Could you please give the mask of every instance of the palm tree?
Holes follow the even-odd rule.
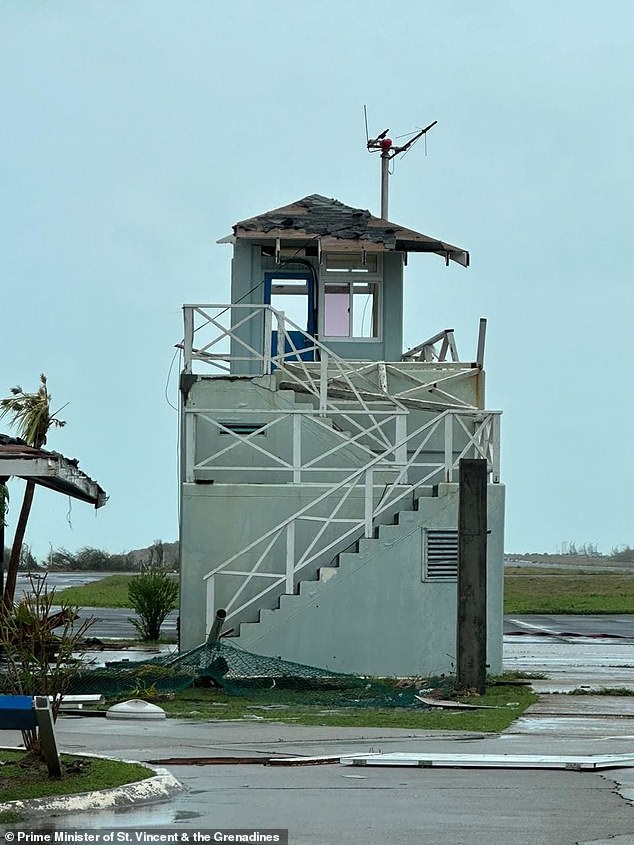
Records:
[[[36,393],[27,393],[18,386],[11,389],[11,396],[0,400],[0,419],[6,416],[11,417],[11,423],[16,429],[19,437],[30,446],[40,449],[46,444],[49,429],[54,426],[61,427],[66,424],[56,416],[59,411],[51,412],[51,396],[48,392],[46,375],[40,374],[40,386]],[[24,495],[17,523],[7,571],[3,598],[5,606],[10,606],[13,602],[20,556],[34,494],[35,484],[32,479],[27,479]]]

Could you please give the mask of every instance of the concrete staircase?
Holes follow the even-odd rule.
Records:
[[[339,671],[363,673],[373,671],[383,662],[386,674],[411,673],[414,665],[422,674],[447,669],[447,642],[452,642],[455,625],[455,580],[427,581],[423,579],[424,530],[431,525],[442,527],[455,526],[457,517],[457,486],[440,485],[439,496],[418,498],[411,509],[400,509],[391,524],[376,525],[374,538],[361,538],[346,551],[339,554],[332,565],[319,567],[316,578],[299,581],[297,593],[280,595],[277,609],[260,609],[258,622],[241,623],[238,636],[231,641],[249,650]],[[446,645],[430,652],[442,655],[436,666],[429,666],[423,657],[430,649],[421,649],[418,639],[422,636]],[[436,617],[438,601],[448,604],[444,622],[431,632],[425,622],[425,609]],[[365,643],[376,642],[376,626],[385,632],[377,654],[376,644],[371,655]]]

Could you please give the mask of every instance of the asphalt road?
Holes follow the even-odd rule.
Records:
[[[504,634],[516,635],[586,637],[607,637],[634,638],[634,615],[510,615],[504,617]]]
[[[511,615],[504,618],[504,634],[512,637],[531,636],[602,637],[634,638],[634,615],[595,615],[591,616],[545,615]],[[120,608],[87,608],[81,608],[81,618],[94,617],[95,622],[90,631],[91,636],[107,638],[135,638],[135,628],[128,620],[135,614],[130,609]],[[176,627],[177,611],[173,611],[167,618],[162,629],[162,634],[167,637],[176,637]]]
[[[90,637],[109,639],[133,639],[137,638],[137,632],[130,619],[136,616],[133,610],[126,608],[95,608],[85,607],[80,609],[79,620],[82,621],[93,617],[94,621],[87,634]],[[161,636],[175,641],[177,634],[177,611],[172,611],[166,618],[161,628]]]
[[[164,828],[183,831],[237,828],[289,828],[291,845],[464,845],[567,845],[611,841],[612,845],[633,845],[634,811],[617,793],[610,777],[591,772],[472,769],[410,769],[344,768],[336,764],[286,768],[257,765],[179,765],[163,762],[186,788],[169,803],[94,814],[75,814],[37,822],[32,828],[76,829],[84,826],[112,830]],[[501,736],[433,734],[412,730],[305,727],[262,721],[233,722],[177,720],[154,722],[115,722],[104,719],[61,718],[55,728],[64,751],[96,752],[126,759],[163,760],[171,757],[329,755],[375,751],[437,751],[443,753],[551,753],[555,739],[535,732]],[[604,746],[611,747],[610,738],[598,743],[595,737],[571,736],[564,742],[568,752],[603,753]],[[634,736],[619,738],[618,749],[624,752],[634,749]]]

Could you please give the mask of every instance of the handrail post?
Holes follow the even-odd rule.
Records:
[[[480,318],[479,322],[478,341],[477,345],[476,362],[481,369],[484,364],[485,343],[487,322],[486,318]]]
[[[293,483],[301,483],[301,453],[302,449],[301,444],[301,426],[302,416],[296,413],[292,415],[292,455],[293,477]]]
[[[325,412],[327,408],[328,378],[328,354],[323,351],[320,357],[320,373],[319,396],[319,408],[320,416],[325,416]]]
[[[276,353],[278,360],[278,367],[284,366],[285,344],[284,312],[276,312],[277,332],[277,348]]]
[[[367,538],[372,538],[373,534],[373,468],[366,468],[365,473],[364,498],[365,512],[364,518],[365,526],[365,531],[364,536]]]
[[[445,418],[444,435],[445,467],[445,482],[453,482],[453,430],[454,420],[452,412],[448,412]]]
[[[206,579],[206,614],[205,635],[207,637],[212,627],[215,616],[215,585],[214,587],[215,576]]]
[[[293,520],[287,524],[286,537],[286,594],[294,594],[294,577],[295,555],[295,521]]]
[[[195,481],[194,472],[195,456],[197,416],[195,412],[185,410],[184,414],[185,456],[185,483],[192,483]]]
[[[272,313],[269,307],[265,307],[264,312],[264,333],[263,356],[263,370],[265,375],[270,375],[272,372],[272,362],[271,358],[272,354]]]
[[[492,415],[491,447],[492,457],[492,483],[500,483],[500,414],[496,413]]]
[[[405,469],[402,478],[402,483],[407,484],[408,477],[407,470],[407,414],[401,413],[396,416],[395,425],[395,446],[394,457],[395,463],[402,465]]]
[[[190,373],[192,369],[193,330],[193,308],[189,306],[184,306],[183,310],[184,314],[184,372]]]

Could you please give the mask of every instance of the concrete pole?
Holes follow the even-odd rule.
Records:
[[[473,688],[482,695],[486,688],[486,661],[487,627],[486,609],[487,595],[487,461],[483,459],[461,459],[459,463],[458,566],[457,601],[457,681],[460,688]]]

